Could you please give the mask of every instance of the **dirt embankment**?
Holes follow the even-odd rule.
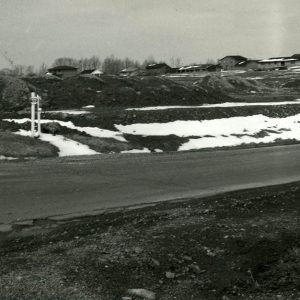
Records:
[[[115,106],[128,107],[135,106],[139,107],[143,106],[164,105],[199,105],[203,103],[218,103],[233,100],[229,97],[219,91],[206,91],[199,87],[189,88],[183,85],[176,83],[171,80],[159,77],[137,77],[125,78],[114,76],[104,76],[100,78],[90,78],[77,76],[63,80],[57,80],[41,78],[28,78],[24,80],[37,88],[37,90],[45,100],[48,108],[79,108],[85,105],[108,106]]]
[[[106,300],[117,299],[135,300],[156,299],[166,300],[177,299],[184,300],[188,299],[207,300],[220,299],[224,300],[245,299],[267,300],[284,299],[300,299],[300,270],[299,207],[300,187],[299,182],[285,185],[234,192],[208,198],[178,202],[165,202],[157,205],[136,210],[121,210],[116,212],[64,222],[45,220],[37,220],[14,225],[14,231],[0,235],[0,298],[29,300],[44,299],[85,300],[100,299]],[[144,289],[143,294],[147,296],[132,296],[133,289]]]
[[[245,78],[235,75],[228,76],[224,76],[213,74],[215,75],[209,75],[204,77],[200,80],[194,83],[194,85],[199,86],[205,89],[211,90],[211,89],[219,91],[247,93],[252,92],[256,93],[259,92],[270,91],[272,89],[259,80]]]

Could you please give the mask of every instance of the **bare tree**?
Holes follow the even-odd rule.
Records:
[[[37,75],[41,76],[43,75],[47,72],[48,68],[46,64],[44,63],[42,63],[38,69],[37,71]]]
[[[182,66],[182,59],[178,57],[177,58],[171,57],[170,62],[171,67],[177,68],[181,66]]]

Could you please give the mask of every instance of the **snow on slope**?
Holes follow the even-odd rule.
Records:
[[[101,129],[97,127],[82,127],[74,125],[73,122],[69,121],[52,120],[46,119],[42,119],[41,122],[43,124],[47,123],[56,122],[60,124],[61,126],[76,130],[82,132],[84,132],[92,136],[102,138],[112,138],[123,142],[127,142],[120,132],[103,129]],[[25,118],[21,119],[4,119],[4,121],[13,122],[20,124],[28,122],[30,122],[30,118]]]
[[[261,115],[256,115],[244,117],[237,117],[198,121],[177,121],[166,123],[159,123],[123,125],[114,125],[117,129],[124,133],[129,134],[147,136],[159,136],[176,135],[180,137],[191,137],[188,142],[180,146],[178,150],[186,150],[229,146],[235,146],[243,144],[256,143],[271,143],[278,139],[285,140],[295,139],[300,141],[300,114],[284,118],[272,118]]]
[[[84,155],[90,155],[99,154],[99,153],[89,148],[89,147],[85,145],[70,139],[68,139],[63,136],[59,135],[55,135],[43,133],[39,138],[40,140],[48,142],[55,146],[59,149],[59,156],[63,156]],[[19,130],[16,134],[24,136],[31,136],[31,131]]]
[[[161,106],[151,107],[133,108],[129,108],[125,110],[147,111],[156,110],[177,109],[198,108],[211,108],[234,107],[255,106],[269,106],[290,105],[300,105],[300,99],[299,99],[292,101],[272,102],[228,102],[217,104],[205,104],[197,106]]]

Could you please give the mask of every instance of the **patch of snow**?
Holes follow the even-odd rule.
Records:
[[[122,153],[151,153],[151,152],[148,148],[144,148],[142,149],[138,149],[126,150],[120,152]]]
[[[260,60],[259,63],[270,62],[284,62],[297,61],[297,59],[287,58],[272,58],[268,59]]]
[[[41,124],[51,123],[52,122],[56,122],[60,124],[61,126],[76,130],[82,132],[84,132],[92,136],[102,138],[112,138],[123,142],[127,142],[120,132],[103,129],[101,129],[97,127],[82,127],[74,125],[73,122],[69,121],[52,120],[46,119],[41,119]],[[3,119],[4,121],[13,122],[20,124],[28,122],[30,122],[30,118],[25,118],[21,119]]]
[[[252,80],[261,80],[265,78],[263,77],[245,77],[245,79]]]
[[[2,155],[0,155],[0,160],[15,160],[19,158],[14,157],[10,157]]]
[[[164,151],[160,149],[155,149],[153,150],[157,153],[160,153]]]
[[[73,115],[77,115],[90,114],[90,112],[89,111],[81,110],[56,110],[54,111],[45,111],[45,113],[56,114],[60,113]]]
[[[126,110],[146,111],[155,110],[177,109],[197,108],[201,109],[202,108],[212,108],[233,107],[254,106],[269,106],[290,105],[299,105],[300,103],[300,99],[298,99],[291,101],[271,102],[228,102],[217,104],[205,104],[198,106],[160,106],[152,107],[132,108],[127,108]]]
[[[89,105],[81,107],[84,109],[88,109],[95,108],[95,106],[93,105]],[[97,92],[99,92],[98,90]]]
[[[40,140],[48,142],[55,146],[59,149],[59,156],[63,157],[64,156],[85,155],[92,155],[99,154],[99,153],[89,148],[88,146],[67,138],[61,135],[55,135],[43,133],[39,138]],[[16,134],[24,136],[31,136],[31,131],[19,130]]]
[[[228,146],[235,146],[243,144],[256,143],[271,143],[278,139],[285,140],[300,140],[300,114],[284,118],[272,118],[261,115],[256,115],[244,117],[237,117],[198,121],[177,121],[166,123],[134,124],[128,125],[115,125],[121,132],[129,134],[147,136],[160,136],[175,135],[181,137],[191,137],[189,141],[181,146],[178,150],[186,150],[217,147]],[[265,133],[264,137],[254,136],[261,132]]]

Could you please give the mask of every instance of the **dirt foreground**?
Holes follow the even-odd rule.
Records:
[[[12,231],[0,233],[0,299],[44,300],[67,299],[102,299],[107,300],[118,299],[122,300],[145,299],[223,299],[300,299],[300,224],[299,220],[300,202],[300,182],[290,184],[228,193],[203,199],[187,199],[182,201],[161,203],[141,208],[118,210],[99,215],[70,220],[41,220],[15,225]]]

